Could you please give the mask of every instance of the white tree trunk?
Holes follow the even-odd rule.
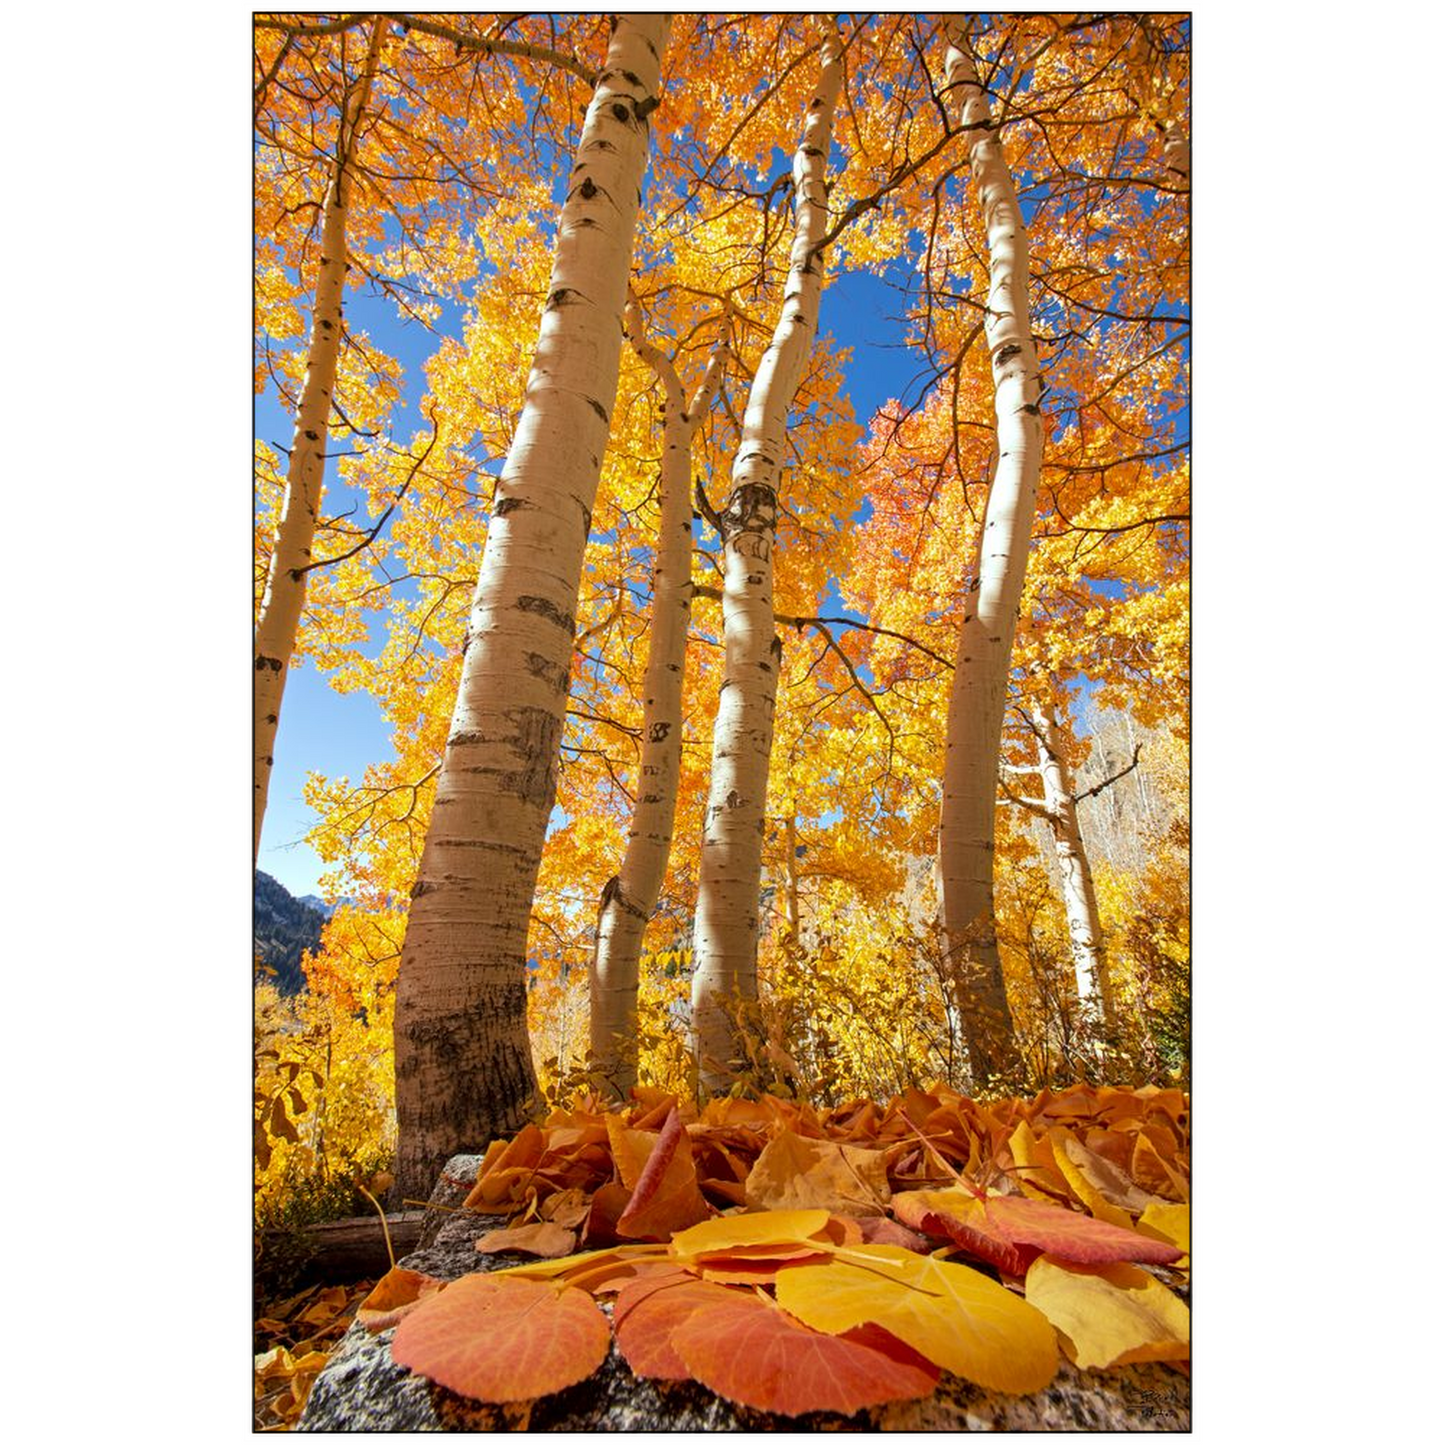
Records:
[[[782,646],[774,631],[773,562],[778,489],[785,447],[787,418],[816,332],[824,277],[824,257],[818,245],[829,225],[825,179],[834,113],[842,81],[842,45],[835,26],[829,22],[818,86],[806,112],[802,139],[793,159],[795,233],[783,302],[770,346],[763,355],[751,387],[727,505],[721,514],[724,561],[723,613],[725,654],[700,868],[692,986],[693,1046],[702,1087],[718,1091],[730,1083],[729,1060],[737,1058],[728,1007],[731,998],[754,998],[763,833],[775,696]]]
[[[1165,130],[1162,146],[1162,160],[1165,168],[1173,174],[1180,186],[1187,190],[1191,189],[1191,150],[1189,142],[1179,123],[1175,121],[1170,123]]]
[[[518,1128],[537,1103],[526,1024],[526,948],[530,908],[555,789],[557,760],[566,707],[581,568],[617,388],[629,267],[648,148],[648,114],[656,106],[661,56],[672,20],[668,14],[619,16],[585,121],[559,222],[555,259],[524,406],[496,495],[467,632],[461,680],[411,909],[400,968],[395,1029],[398,1125],[398,1187],[424,1197],[446,1157]]]
[[[989,492],[962,624],[949,705],[939,840],[943,917],[976,1088],[991,1075],[1007,1075],[1018,1063],[995,932],[993,873],[997,774],[1007,680],[1032,526],[1042,451],[1039,368],[1029,320],[1027,235],[1003,149],[989,122],[988,102],[956,17],[948,16],[950,43],[945,60],[948,90],[956,99],[969,147],[971,171],[987,225],[990,283],[985,329],[992,365],[997,423],[997,464]]]
[[[351,161],[357,132],[369,96],[387,23],[385,16],[376,17],[362,74],[343,103],[334,169],[322,206],[321,249],[306,372],[297,415],[281,518],[273,545],[266,587],[255,631],[253,693],[253,865],[258,858],[284,687],[305,600],[307,572],[322,494],[330,409],[341,336],[346,257],[347,208],[351,189]]]
[[[1080,1012],[1087,1022],[1113,1027],[1113,1006],[1107,971],[1102,930],[1091,871],[1078,822],[1074,784],[1064,761],[1057,717],[1052,705],[1031,710],[1038,741],[1038,766],[1043,785],[1045,818],[1053,835],[1070,938]]]
[[[723,339],[689,405],[674,365],[646,340],[640,307],[628,308],[628,332],[638,353],[653,369],[664,387],[662,463],[659,482],[660,512],[653,576],[637,796],[622,867],[603,889],[591,977],[590,1039],[595,1077],[625,1097],[636,1080],[636,997],[643,933],[662,889],[673,836],[681,757],[686,646],[692,599],[692,440],[720,380],[728,343]]]

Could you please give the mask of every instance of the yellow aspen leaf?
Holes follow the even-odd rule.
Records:
[[[1190,1226],[1190,1207],[1188,1203],[1175,1204],[1151,1203],[1142,1213],[1136,1227],[1140,1233],[1169,1242],[1184,1251],[1184,1257],[1173,1264],[1172,1268],[1187,1272],[1189,1268]]]
[[[1143,1270],[1128,1264],[1082,1266],[1041,1255],[1030,1267],[1026,1281],[1026,1299],[1044,1313],[1066,1339],[1066,1351],[1081,1369],[1107,1368],[1117,1364],[1189,1359],[1189,1308],[1166,1287]]]
[[[700,1223],[673,1235],[669,1248],[672,1258],[682,1261],[701,1256],[723,1253],[740,1247],[778,1245],[806,1245],[819,1239],[829,1224],[829,1212],[823,1209],[775,1210],[762,1213],[727,1215]]]
[[[1131,1173],[1145,1187],[1176,1202],[1187,1202],[1189,1197],[1188,1180],[1163,1157],[1145,1132],[1141,1130],[1137,1137],[1131,1162]]]
[[[1022,1394],[1042,1389],[1055,1376],[1058,1354],[1054,1330],[1037,1309],[976,1270],[889,1246],[858,1246],[824,1266],[801,1266],[778,1275],[778,1303],[803,1322],[833,1335],[867,1324],[875,1323],[941,1367],[981,1385],[1007,1393]]]
[[[1066,1130],[1057,1127],[1050,1129],[1048,1137],[1056,1166],[1065,1179],[1075,1196],[1094,1217],[1124,1228],[1131,1227],[1132,1218],[1126,1210],[1109,1201],[1087,1177],[1070,1155],[1069,1144],[1074,1138]]]
[[[1136,1216],[1151,1203],[1164,1201],[1142,1189],[1120,1168],[1108,1158],[1087,1145],[1073,1135],[1065,1133],[1055,1144],[1055,1160],[1063,1167],[1060,1157],[1061,1151],[1079,1175],[1105,1202]]]
[[[1027,1121],[1020,1121],[1009,1140],[1009,1147],[1016,1166],[1014,1177],[1023,1193],[1031,1198],[1044,1201],[1056,1200],[1059,1195],[1067,1193],[1067,1183],[1056,1168],[1052,1150],[1035,1137]]]

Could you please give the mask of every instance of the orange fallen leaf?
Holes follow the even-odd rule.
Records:
[[[514,1251],[544,1258],[559,1258],[573,1253],[577,1243],[575,1231],[546,1220],[532,1224],[489,1231],[476,1241],[476,1251],[486,1254]]]
[[[400,1322],[390,1350],[394,1361],[460,1394],[488,1402],[528,1400],[560,1390],[591,1375],[607,1356],[611,1335],[607,1320],[586,1291],[502,1274],[470,1274],[452,1282],[444,1291],[423,1301]]]
[[[838,1214],[879,1215],[885,1211],[890,1195],[885,1158],[880,1151],[806,1137],[785,1128],[765,1146],[745,1181],[748,1206],[756,1210],[822,1208]]]
[[[888,1338],[880,1331],[826,1334],[801,1324],[767,1298],[751,1292],[723,1290],[724,1299],[692,1311],[671,1332],[671,1344],[692,1377],[725,1398],[750,1407],[790,1416],[816,1410],[851,1412],[886,1401],[917,1398],[933,1391],[939,1371],[894,1340],[884,1349],[877,1344]]]
[[[425,1298],[438,1292],[445,1287],[445,1281],[417,1271],[393,1266],[359,1304],[356,1318],[370,1333],[377,1333],[396,1324]]]
[[[672,1331],[698,1308],[712,1308],[726,1303],[730,1292],[721,1286],[698,1280],[691,1273],[673,1267],[670,1271],[629,1282],[618,1292],[613,1317],[619,1351],[636,1375],[677,1381],[690,1378],[688,1368],[672,1346]]]

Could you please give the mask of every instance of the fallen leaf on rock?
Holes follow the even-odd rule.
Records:
[[[1136,1139],[1130,1169],[1134,1179],[1145,1188],[1176,1202],[1189,1202],[1188,1180],[1165,1159],[1147,1133],[1141,1129]]]
[[[841,1333],[871,1322],[883,1328],[938,1365],[988,1388],[1015,1394],[1030,1393],[1047,1385],[1057,1370],[1057,1346],[1053,1327],[1035,1308],[973,1269],[883,1245],[857,1246],[825,1266],[802,1267],[780,1274],[777,1284],[778,1303],[802,1321],[827,1333]]]
[[[1169,1265],[1182,1253],[1173,1245],[1054,1204],[1016,1197],[989,1198],[983,1206],[990,1228],[1016,1245],[1030,1246],[1059,1258],[1081,1263],[1138,1262]]]
[[[537,1126],[528,1123],[511,1141],[493,1141],[486,1152],[474,1186],[464,1202],[466,1208],[486,1210],[519,1198],[521,1188],[534,1173],[545,1149],[545,1137]]]
[[[861,1222],[862,1243],[882,1244],[906,1249],[916,1253],[927,1254],[935,1247],[933,1241],[893,1220],[885,1217],[864,1218]]]
[[[1063,1169],[1066,1160],[1077,1172],[1087,1186],[1096,1191],[1104,1202],[1133,1216],[1138,1214],[1152,1202],[1165,1202],[1138,1186],[1124,1169],[1119,1168],[1111,1159],[1095,1151],[1072,1134],[1065,1133],[1061,1139],[1055,1141],[1054,1151],[1056,1160]]]
[[[1171,1267],[1188,1273],[1189,1266],[1190,1230],[1190,1207],[1187,1203],[1167,1204],[1153,1203],[1143,1211],[1136,1226],[1140,1233],[1169,1242],[1183,1251],[1183,1256],[1172,1263]]]
[[[751,1292],[723,1290],[725,1298],[690,1312],[671,1332],[671,1344],[692,1377],[726,1399],[754,1408],[790,1416],[816,1410],[851,1412],[886,1401],[917,1398],[934,1390],[939,1372],[907,1350],[877,1348],[883,1332],[831,1334],[818,1332],[798,1322],[767,1298]]]
[[[1035,1253],[1032,1249],[1021,1250],[1016,1243],[990,1224],[981,1201],[957,1187],[943,1190],[914,1190],[896,1194],[892,1202],[893,1213],[902,1224],[938,1239],[946,1239],[1008,1275],[1022,1276]]]
[[[591,1204],[589,1193],[580,1188],[569,1188],[551,1196],[541,1204],[540,1213],[544,1219],[568,1229],[574,1229],[583,1224],[590,1212]]]
[[[460,1394],[488,1402],[529,1400],[559,1390],[590,1376],[607,1356],[611,1335],[607,1320],[586,1291],[503,1274],[470,1274],[451,1283],[444,1291],[423,1301],[400,1322],[390,1350],[394,1361]]]
[[[701,1256],[760,1246],[814,1246],[829,1226],[829,1213],[821,1208],[724,1215],[698,1224],[674,1234],[669,1247],[672,1257],[683,1262]]]
[[[445,1286],[445,1281],[417,1271],[393,1266],[360,1303],[356,1318],[370,1333],[377,1333],[396,1324],[425,1298],[438,1292]]]
[[[1043,1312],[1068,1341],[1070,1355],[1081,1368],[1106,1368],[1117,1364],[1188,1359],[1190,1311],[1168,1288],[1141,1269],[1123,1264],[1085,1267],[1041,1255],[1030,1267],[1026,1281],[1026,1299]]]
[[[558,1258],[571,1254],[576,1248],[577,1240],[575,1231],[552,1222],[542,1221],[532,1224],[489,1231],[476,1241],[476,1250],[480,1253],[489,1254],[513,1251],[545,1258]]]
[[[879,1152],[822,1139],[806,1138],[790,1130],[783,1130],[767,1144],[751,1169],[746,1182],[746,1200],[754,1210],[822,1208],[838,1214],[879,1215],[885,1211],[890,1195],[885,1157]]]
[[[675,1106],[652,1144],[644,1165],[632,1187],[632,1197],[614,1225],[619,1237],[635,1239],[667,1239],[674,1233],[708,1219],[713,1211],[700,1194],[689,1141]]]
[[[691,1378],[687,1366],[672,1346],[672,1330],[699,1308],[712,1308],[727,1302],[731,1292],[719,1285],[698,1280],[695,1276],[674,1266],[667,1272],[628,1282],[617,1294],[613,1316],[619,1350],[636,1375],[677,1381]]]

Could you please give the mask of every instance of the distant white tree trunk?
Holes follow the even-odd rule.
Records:
[[[273,544],[267,583],[254,636],[253,715],[253,867],[258,857],[283,694],[305,599],[307,574],[322,495],[329,417],[341,337],[346,258],[347,211],[352,185],[352,162],[356,138],[375,74],[387,23],[386,16],[374,20],[363,70],[343,100],[334,165],[322,206],[321,249],[306,372],[297,414],[280,523]]]
[[[557,759],[566,706],[581,569],[618,380],[629,267],[660,69],[670,15],[619,16],[587,111],[559,222],[555,259],[522,413],[497,491],[466,637],[461,679],[399,968],[395,1033],[398,1124],[398,1188],[424,1198],[447,1156],[518,1128],[538,1102],[526,1024],[526,946],[531,903],[556,784]]]
[[[1079,826],[1073,780],[1066,765],[1057,717],[1052,705],[1033,707],[1032,715],[1038,746],[1038,767],[1043,787],[1043,813],[1054,839],[1075,972],[1078,1001],[1084,1018],[1113,1028],[1114,1010],[1105,957],[1103,935],[1091,870]]]
[[[663,445],[659,485],[660,514],[653,577],[637,797],[621,870],[603,889],[591,977],[590,1034],[594,1075],[624,1096],[636,1081],[636,1001],[640,955],[645,927],[661,892],[673,836],[681,756],[686,646],[692,599],[692,440],[721,378],[728,344],[721,340],[689,405],[674,364],[646,340],[641,309],[634,304],[627,309],[628,332],[638,354],[653,368],[664,388]]]
[[[993,875],[997,775],[1007,680],[1034,513],[1043,442],[1039,405],[1041,393],[1039,370],[1029,319],[1027,236],[1015,189],[961,25],[948,15],[947,92],[956,101],[987,230],[991,278],[984,325],[993,371],[997,425],[997,458],[964,611],[949,706],[939,839],[943,917],[976,1088],[990,1076],[1011,1074],[1019,1065],[996,936]]]
[[[692,1028],[701,1086],[712,1091],[727,1087],[736,1050],[727,1006],[730,997],[754,998],[763,834],[775,696],[782,646],[774,631],[773,553],[787,417],[817,330],[825,260],[819,244],[828,227],[826,172],[834,113],[842,82],[842,42],[829,20],[818,85],[806,112],[802,138],[793,158],[795,232],[785,293],[771,343],[762,357],[751,388],[732,474],[732,492],[720,516],[724,559],[723,613],[725,656],[703,840],[694,941]]]

